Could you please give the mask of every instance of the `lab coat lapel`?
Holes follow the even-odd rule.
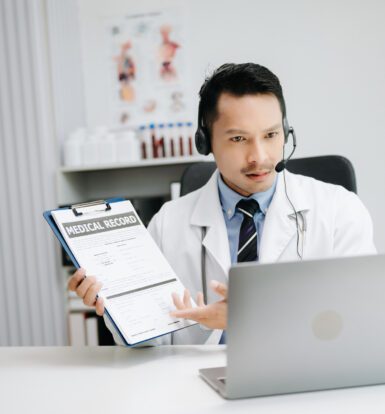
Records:
[[[201,189],[201,193],[193,210],[190,223],[195,226],[206,227],[207,230],[203,242],[208,254],[212,255],[223,271],[226,277],[231,264],[228,237],[219,196],[217,180],[218,180],[218,170],[216,170],[206,185]]]
[[[259,262],[274,262],[278,260],[294,237],[297,237],[297,230],[295,216],[293,209],[286,197],[283,173],[278,175],[277,187],[271,203],[266,214],[263,231],[259,255]],[[288,195],[296,211],[306,214],[309,209],[309,205],[304,194],[298,186],[294,175],[287,171],[285,171]]]

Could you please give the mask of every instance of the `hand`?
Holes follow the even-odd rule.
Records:
[[[223,297],[223,299],[212,304],[205,305],[203,298],[203,294],[199,291],[197,298],[197,307],[192,307],[190,292],[186,288],[182,301],[175,292],[172,294],[173,302],[177,309],[177,310],[170,313],[171,316],[177,318],[182,318],[195,321],[211,329],[226,329],[227,325],[227,298],[228,290],[227,286],[214,280],[210,282],[210,288]]]
[[[96,278],[92,276],[86,276],[85,269],[79,268],[72,276],[69,280],[68,285],[69,290],[74,291],[79,297],[83,299],[83,303],[88,306],[95,306],[95,308],[97,315],[102,316],[104,312],[104,305],[102,297],[97,298],[97,295],[103,285],[99,282],[97,282]]]

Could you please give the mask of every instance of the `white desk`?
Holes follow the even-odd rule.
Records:
[[[198,376],[198,368],[225,365],[226,358],[224,346],[170,346],[164,347],[137,349],[129,349],[118,347],[99,347],[77,348],[64,347],[30,348],[0,348],[0,412],[6,414],[32,413],[67,414],[176,413],[180,414],[201,413],[293,413],[297,414],[336,413],[385,413],[385,386],[368,387],[229,401],[223,399]]]

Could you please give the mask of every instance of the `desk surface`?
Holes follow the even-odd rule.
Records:
[[[118,347],[68,347],[0,348],[0,405],[2,413],[19,414],[24,413],[87,414],[148,413],[231,413],[313,413],[385,413],[385,386],[377,386],[317,392],[229,401],[223,399],[198,376],[198,368],[226,365],[225,346],[166,346],[155,348],[133,349]]]

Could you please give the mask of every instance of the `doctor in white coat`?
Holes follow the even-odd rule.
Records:
[[[254,198],[261,206],[255,217],[256,236],[254,241],[256,260],[262,263],[377,253],[373,241],[373,225],[368,211],[356,195],[340,186],[324,183],[308,177],[293,174],[284,170],[283,154],[285,145],[293,131],[287,122],[285,104],[279,79],[265,67],[251,64],[224,64],[201,87],[196,142],[198,150],[203,154],[213,153],[218,168],[204,187],[181,198],[165,203],[150,223],[148,230],[187,289],[183,298],[173,297],[176,308],[174,316],[196,320],[200,324],[157,339],[152,344],[190,344],[219,343],[227,322],[226,288],[229,268],[237,259],[243,214],[237,209],[236,201]],[[93,277],[84,278],[85,270],[79,269],[70,280],[68,287],[82,297],[85,304],[95,307],[100,316],[104,311],[102,299],[94,300],[101,286]],[[197,297],[198,308],[191,307],[190,296]],[[106,320],[117,342],[119,338]],[[204,303],[202,291],[206,293]]]

